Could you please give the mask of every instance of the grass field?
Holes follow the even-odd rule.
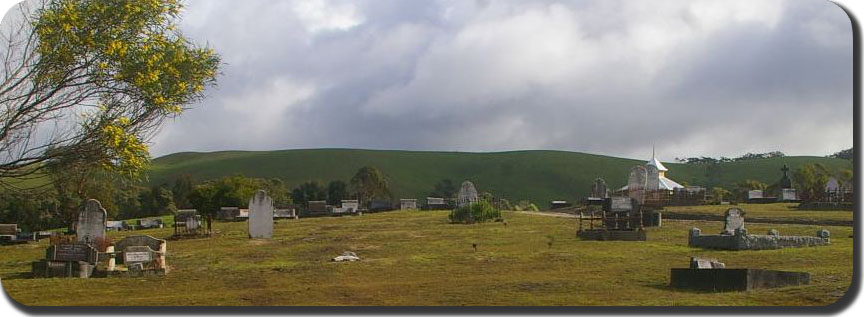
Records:
[[[531,200],[541,208],[547,208],[550,200],[578,201],[588,195],[594,178],[603,177],[612,189],[625,186],[631,167],[644,163],[648,156],[637,160],[565,151],[523,151],[484,153],[334,149],[310,149],[275,151],[234,151],[203,153],[178,153],[154,159],[149,175],[150,184],[171,184],[176,177],[187,174],[198,181],[239,174],[249,177],[281,178],[290,189],[310,179],[325,182],[333,180],[348,181],[361,166],[376,166],[387,176],[395,198],[424,198],[431,192],[438,181],[449,178],[458,184],[467,179],[475,183],[479,192],[487,191],[512,201]],[[666,174],[672,179],[692,185],[710,186],[714,184],[733,189],[733,184],[752,178],[771,185],[781,178],[780,168],[786,163],[793,170],[807,163],[820,163],[832,170],[853,168],[850,160],[808,156],[752,160],[719,164],[709,173],[717,177],[709,179],[706,165],[663,163],[671,170]]]
[[[697,217],[687,217],[692,219],[700,216],[705,216],[721,220],[726,209],[732,207],[736,207],[745,211],[745,222],[759,222],[768,223],[772,222],[787,223],[791,222],[803,224],[837,224],[852,225],[854,212],[852,211],[830,211],[797,209],[798,203],[776,203],[774,204],[740,204],[736,206],[722,205],[688,206],[673,206],[664,208],[663,214],[668,217],[674,215],[692,215]]]
[[[686,244],[688,229],[696,225],[706,233],[720,232],[723,223],[707,221],[665,221],[662,228],[648,228],[648,242],[616,242],[580,241],[575,235],[578,220],[505,212],[506,224],[456,225],[447,223],[447,211],[400,211],[341,218],[310,218],[277,221],[273,240],[248,240],[245,223],[215,223],[215,235],[207,239],[168,241],[168,261],[173,270],[166,276],[149,278],[29,279],[30,262],[43,257],[46,242],[1,247],[0,272],[3,287],[14,300],[26,305],[829,305],[841,297],[852,282],[852,227],[825,227],[832,232],[832,245],[823,247],[758,251],[715,251],[689,248]],[[668,288],[670,267],[687,267],[690,256],[714,256],[731,268],[758,268],[811,272],[813,282],[808,286],[726,293],[701,293]],[[823,226],[747,224],[751,232],[762,233],[773,227],[785,234],[812,235]],[[146,233],[164,239],[172,233],[171,228],[131,232],[112,232],[108,235],[116,240],[125,235]],[[344,263],[328,262],[333,257],[348,250],[356,252],[364,261]]]

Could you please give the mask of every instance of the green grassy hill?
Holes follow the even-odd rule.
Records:
[[[232,151],[205,153],[177,153],[155,159],[149,175],[151,184],[170,183],[180,175],[188,174],[198,181],[239,174],[249,177],[280,178],[291,188],[307,180],[329,181],[334,180],[348,181],[361,166],[375,166],[388,176],[395,198],[425,198],[439,180],[451,178],[457,184],[464,180],[471,180],[480,192],[487,191],[514,201],[528,198],[544,208],[551,199],[576,200],[588,195],[594,178],[603,177],[612,188],[624,187],[631,167],[645,161],[563,151],[523,151],[488,153],[438,152],[335,149],[311,149],[305,150],[262,151]],[[717,184],[731,189],[732,184],[747,179],[753,179],[770,184],[775,183],[782,175],[779,169],[786,163],[793,170],[806,163],[820,163],[833,170],[853,168],[850,160],[820,157],[786,157],[782,158],[752,160],[720,164],[711,174],[716,176],[709,180],[707,166],[669,163],[664,163],[669,170],[667,177],[686,184],[703,186]]]

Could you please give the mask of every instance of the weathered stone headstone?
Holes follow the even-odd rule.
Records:
[[[782,189],[781,196],[782,200],[787,201],[791,201],[798,200],[797,190],[795,189],[788,188],[786,189]]]
[[[162,227],[162,220],[158,218],[147,218],[143,219],[139,219],[139,226],[141,229],[145,229],[158,228]]]
[[[97,251],[90,245],[83,243],[74,243],[72,244],[59,244],[48,248],[46,252],[46,259],[50,261],[56,261],[75,262],[79,261],[91,263],[95,263],[97,259]]]
[[[691,257],[690,268],[693,269],[721,269],[725,268],[725,264],[714,259],[703,258],[695,257]]]
[[[0,240],[16,240],[17,236],[17,224],[0,224]]]
[[[273,230],[273,201],[264,190],[258,190],[253,198],[251,198],[249,202],[249,234],[250,238],[257,238],[268,239],[272,238]]]
[[[736,208],[729,208],[725,213],[725,219],[724,228],[722,234],[732,235],[744,228],[744,221],[743,210]]]
[[[660,189],[660,180],[659,171],[657,167],[653,165],[649,165],[645,167],[646,173],[646,180],[645,191],[650,192],[656,191]]]
[[[417,208],[417,199],[400,199],[400,210],[418,209]]]
[[[600,178],[596,178],[592,187],[592,196],[590,197],[603,198],[608,198],[609,196],[608,188],[606,183],[604,179]]]
[[[359,210],[359,204],[358,200],[341,200],[342,209],[343,208],[347,208],[352,209],[352,212],[355,212]]]
[[[133,262],[154,262],[153,268],[163,270],[168,267],[165,258],[167,251],[167,241],[146,235],[135,235],[126,237],[115,244],[115,251],[123,253],[123,262],[129,267],[127,260],[131,258]],[[149,261],[144,261],[144,255],[137,252],[146,252],[149,254]],[[134,253],[127,256],[127,252]]]
[[[122,221],[107,221],[106,229],[111,230],[120,231],[124,229],[124,222]]]
[[[125,248],[123,252],[124,259],[124,263],[128,266],[132,266],[136,263],[149,263],[153,261],[152,251],[149,247],[145,246],[130,246]]]
[[[759,199],[763,198],[763,191],[761,190],[751,190],[749,191],[748,192],[748,199]]]
[[[92,243],[100,240],[104,240],[107,223],[107,213],[98,200],[92,199],[88,199],[79,213],[76,232],[77,234],[77,241],[80,243]]]
[[[457,206],[460,207],[478,202],[479,200],[477,191],[473,183],[466,180],[461,185],[457,198]]]
[[[612,213],[621,212],[630,212],[633,208],[633,202],[632,198],[628,197],[610,197],[609,200],[609,206],[607,212],[614,212]]]
[[[636,200],[640,204],[644,203],[644,197],[645,189],[647,181],[647,171],[644,167],[640,165],[632,168],[628,180],[628,196]]]

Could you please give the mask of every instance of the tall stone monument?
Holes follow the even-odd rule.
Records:
[[[592,187],[592,196],[590,197],[601,198],[609,198],[609,191],[606,183],[604,179],[602,178],[596,178]]]
[[[640,165],[632,168],[628,180],[628,196],[636,200],[640,204],[644,204],[644,197],[647,180],[647,172],[646,168]]]
[[[268,239],[272,238],[273,232],[273,222],[274,212],[273,201],[264,190],[258,190],[254,196],[249,200],[249,218],[248,222],[249,228],[249,237],[252,238]]]
[[[466,180],[462,184],[457,197],[457,207],[460,207],[478,202],[479,200],[477,191],[473,183]]]
[[[98,200],[92,199],[88,199],[85,203],[79,213],[76,232],[77,234],[77,242],[82,243],[91,244],[100,240],[104,240],[107,224],[107,213]]]

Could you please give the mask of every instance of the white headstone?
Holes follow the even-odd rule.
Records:
[[[105,238],[105,234],[107,223],[107,213],[98,200],[92,199],[88,199],[79,213],[76,232],[77,234],[77,241],[80,243],[92,243],[98,240],[102,240]]]
[[[787,201],[798,200],[797,190],[788,188],[786,189],[782,189],[782,200]]]
[[[466,180],[462,184],[459,192],[457,198],[457,206],[461,207],[465,205],[469,205],[475,203],[479,201],[477,190],[472,182]]]
[[[748,199],[759,199],[763,198],[763,191],[761,190],[751,190],[749,191],[748,192]]]
[[[274,211],[272,199],[268,196],[264,190],[258,190],[254,196],[249,200],[249,234],[250,238],[257,238],[268,239],[272,238],[273,232],[273,219]]]

